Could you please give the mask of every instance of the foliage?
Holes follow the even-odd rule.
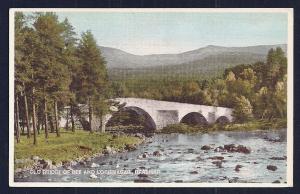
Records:
[[[233,114],[233,115],[237,122],[238,121],[245,121],[251,119],[253,116],[252,112],[253,110],[252,106],[250,102],[246,97],[242,96],[238,97],[236,97],[235,108]]]
[[[264,119],[262,120],[253,120],[241,123],[230,123],[223,125],[219,124],[215,124],[204,127],[202,126],[189,126],[185,124],[181,123],[177,124],[169,125],[163,128],[163,129],[159,132],[168,134],[171,133],[204,133],[216,131],[240,131],[261,130],[266,130],[275,129],[273,130],[279,129],[286,128],[287,124],[287,120],[285,119],[273,119],[269,121]]]
[[[28,129],[31,122],[37,124],[37,131],[39,134],[41,128],[45,129],[46,139],[48,132],[48,126],[50,126],[52,132],[56,130],[59,137],[58,120],[67,104],[70,105],[72,114],[74,117],[74,105],[81,103],[86,104],[90,101],[90,106],[94,108],[89,111],[99,116],[109,112],[109,101],[107,101],[111,93],[108,88],[108,78],[104,60],[93,36],[89,31],[83,33],[81,38],[78,42],[74,28],[67,19],[60,21],[55,13],[49,12],[41,12],[30,15],[29,13],[25,15],[21,12],[16,12],[15,20],[15,89],[17,97],[23,96],[21,98],[17,98],[19,106],[18,112],[20,123],[28,123]],[[29,138],[31,132],[27,132]]]
[[[179,76],[175,78],[170,77],[156,78],[146,78],[127,79],[120,81],[113,81],[115,91],[114,96],[119,97],[134,97],[147,98],[159,100],[173,101],[227,107],[234,108],[236,113],[244,113],[240,115],[237,114],[238,120],[246,120],[252,117],[260,119],[285,118],[287,109],[286,101],[287,97],[287,60],[281,48],[276,48],[269,51],[266,62],[258,62],[251,64],[244,64],[238,65],[225,69],[223,77],[219,77],[207,79],[203,79],[203,77],[196,77],[192,76],[183,78]]]

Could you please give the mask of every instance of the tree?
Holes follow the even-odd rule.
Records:
[[[63,57],[63,63],[68,66],[68,71],[70,74],[71,79],[71,83],[69,84],[69,88],[70,94],[69,92],[70,97],[69,101],[70,107],[71,129],[74,133],[75,129],[75,123],[74,119],[75,109],[76,104],[77,104],[75,96],[75,91],[77,88],[77,76],[79,69],[79,60],[76,52],[78,39],[75,37],[76,35],[74,28],[69,22],[67,18],[63,21],[62,25],[64,30],[62,36],[64,40],[65,48],[64,46]]]
[[[80,40],[77,53],[80,60],[81,61],[80,66],[80,70],[77,76],[77,95],[79,102],[86,103],[87,101],[88,106],[90,131],[93,131],[93,114],[95,106],[99,105],[99,104],[103,105],[105,94],[105,89],[108,84],[108,77],[104,59],[101,55],[101,53],[91,32],[87,31],[87,32],[83,33]]]
[[[252,118],[253,116],[252,112],[253,110],[252,106],[250,102],[247,98],[243,96],[238,96],[240,97],[236,97],[235,101],[235,105],[233,113],[234,118],[238,121],[246,121]]]
[[[36,31],[38,38],[38,43],[35,48],[37,48],[35,53],[36,57],[34,68],[34,79],[36,82],[37,87],[43,97],[44,108],[45,130],[45,137],[48,138],[48,108],[47,104],[49,99],[52,98],[55,108],[57,105],[57,98],[61,95],[65,88],[65,83],[67,82],[68,78],[67,70],[65,66],[62,62],[61,56],[63,55],[64,45],[64,40],[62,34],[64,30],[63,26],[59,23],[58,18],[54,13],[46,12],[48,13],[39,13],[33,25]],[[59,136],[58,128],[57,130],[57,135]]]
[[[26,20],[24,14],[21,12],[16,12],[15,19],[15,71],[15,89],[17,97],[20,93],[22,97],[23,95],[24,103],[24,107],[25,111],[24,114],[26,122],[27,132],[27,137],[29,138],[31,137],[29,115],[28,108],[27,93],[26,86],[30,80],[30,55],[28,55],[27,51],[29,44],[28,46],[26,39],[30,37],[28,36],[30,32],[26,26],[25,27]]]
[[[287,75],[285,75],[283,79],[283,81],[279,81],[275,86],[274,100],[275,104],[278,113],[278,117],[279,116],[283,118],[286,118],[287,114]]]
[[[267,60],[266,64],[263,70],[265,72],[264,81],[265,86],[269,87],[267,88],[275,89],[275,84],[276,86],[277,81],[285,75],[287,71],[287,59],[284,54],[283,50],[279,47],[275,49],[270,49],[268,53]]]

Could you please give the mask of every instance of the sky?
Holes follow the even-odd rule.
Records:
[[[230,47],[235,46],[244,46],[282,44],[287,43],[287,30],[288,28],[287,13],[190,13],[183,13],[165,12],[145,13],[137,12],[133,13],[107,12],[59,12],[58,14],[60,21],[67,17],[70,22],[74,27],[78,35],[87,30],[91,30],[96,40],[98,45],[117,48],[130,53],[138,55],[174,53],[178,53],[196,49],[210,45],[226,46]]]

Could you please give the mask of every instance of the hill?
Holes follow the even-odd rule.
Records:
[[[247,64],[259,61],[265,61],[268,51],[272,48],[281,47],[286,53],[287,45],[285,44],[278,45],[264,45],[244,47],[228,47],[214,46],[212,45],[190,51],[177,54],[165,54],[143,55],[134,55],[118,49],[107,47],[100,47],[102,54],[107,62],[107,66],[111,79],[128,79],[142,77],[183,76],[200,76],[209,77],[218,75],[223,72],[225,68],[231,67],[240,64]]]

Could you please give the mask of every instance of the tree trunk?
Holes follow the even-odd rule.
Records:
[[[57,100],[55,100],[54,103],[54,111],[55,121],[55,125],[56,133],[57,137],[60,137],[60,133],[58,123],[58,115],[57,104]]]
[[[21,132],[23,136],[25,134],[24,123],[25,122],[23,118],[22,119]],[[20,119],[20,118],[19,117],[19,119]]]
[[[20,141],[20,133],[19,118],[19,108],[18,99],[18,95],[16,95],[16,100],[15,98],[16,102],[15,101],[16,108],[15,119],[16,135],[16,140],[18,144]]]
[[[40,134],[40,130],[41,126],[40,120],[37,116],[37,134]]]
[[[66,123],[65,128],[68,132],[69,126],[69,111],[70,110],[66,109]]]
[[[56,132],[55,131],[53,121],[53,117],[51,113],[49,116],[49,124],[51,132],[52,133]]]
[[[71,128],[72,132],[75,132],[75,127],[74,118],[74,114],[73,113],[74,109],[73,105],[70,106],[70,110],[71,124]]]
[[[33,86],[32,91],[32,119],[33,131],[34,139],[33,144],[36,145],[37,145],[37,134],[36,119],[36,112],[35,103],[34,94],[35,90]]]
[[[29,118],[28,107],[27,97],[25,89],[25,85],[23,82],[24,94],[24,98],[25,114],[26,123],[27,131],[27,138],[30,138],[31,137],[30,124]]]
[[[41,122],[41,131],[44,131],[45,127],[44,129],[44,124],[42,119]]]
[[[103,115],[101,117],[101,132],[104,133],[106,129],[105,122],[104,124],[104,119],[105,119]]]
[[[89,114],[89,128],[91,133],[93,130],[92,126],[94,126],[92,124],[93,110],[91,103],[90,98],[88,98],[88,102]]]
[[[45,126],[45,138],[48,138],[48,121],[47,106],[47,101],[45,96],[44,99],[44,112]]]

